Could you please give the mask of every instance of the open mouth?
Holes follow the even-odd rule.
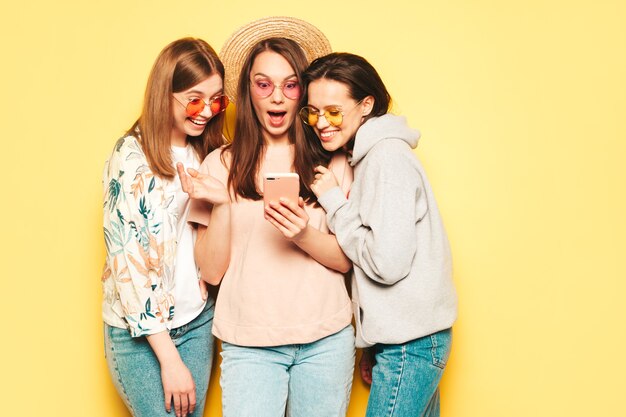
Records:
[[[287,113],[288,112],[282,111],[277,112],[273,111],[268,111],[269,118],[270,120],[270,124],[274,126],[280,126],[283,122]]]

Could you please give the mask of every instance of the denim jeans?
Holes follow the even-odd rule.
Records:
[[[439,394],[438,385],[443,373],[450,352],[452,337],[451,328],[402,344],[392,345],[379,344],[374,346],[376,363],[372,372],[372,383],[367,410],[366,417],[439,417]]]
[[[349,401],[354,369],[355,351],[353,326],[349,325],[341,331],[312,343],[288,345],[272,347],[244,347],[222,342],[221,386],[222,390],[223,417],[284,417],[286,412],[286,417],[345,417]]]
[[[156,356],[145,337],[132,338],[127,330],[105,324],[104,334],[105,344],[105,354],[109,370],[116,389],[130,411],[136,417],[172,417],[174,413],[173,402],[171,414],[166,413],[160,366]],[[214,339],[211,332],[214,308],[214,303],[210,298],[201,314],[189,323],[170,331],[170,335],[183,361],[191,373],[196,387],[196,411],[191,415],[196,416],[203,415],[208,384],[211,370],[214,345]]]

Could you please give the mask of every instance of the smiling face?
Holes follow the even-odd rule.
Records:
[[[334,126],[329,123],[324,116],[319,116],[317,123],[313,126],[325,150],[332,151],[345,147],[355,135],[362,123],[363,117],[371,111],[373,99],[370,95],[359,102],[350,97],[348,86],[345,84],[337,81],[321,78],[310,83],[308,89],[308,105],[313,107],[321,113],[327,110],[340,110],[343,115],[341,124],[338,126]]]
[[[208,121],[214,116],[211,112],[210,106],[205,106],[202,112],[194,116],[187,116],[186,107],[190,100],[198,98],[208,103],[210,99],[222,93],[223,89],[223,81],[219,74],[213,74],[203,81],[192,87],[186,90],[179,92],[173,94],[172,102],[173,116],[173,124],[171,134],[171,141],[172,145],[185,146],[187,141],[187,136],[195,137],[202,134]]]
[[[263,51],[255,59],[250,72],[250,96],[255,113],[262,129],[265,140],[269,142],[282,142],[288,140],[288,131],[292,124],[296,115],[300,94],[300,89],[295,71],[284,57],[273,51]]]

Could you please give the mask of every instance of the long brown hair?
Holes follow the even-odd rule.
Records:
[[[256,57],[261,53],[267,51],[275,52],[287,60],[296,74],[298,80],[302,85],[302,74],[308,65],[305,54],[296,42],[285,38],[270,38],[260,42],[252,48],[242,68],[238,82],[236,108],[235,139],[223,150],[231,153],[228,182],[228,187],[234,191],[236,197],[258,200],[262,198],[261,194],[258,189],[257,178],[261,160],[264,154],[266,146],[261,125],[253,107],[250,91],[250,73]],[[289,142],[295,145],[295,155],[293,163],[293,168],[300,178],[300,195],[308,202],[315,202],[316,198],[309,186],[314,180],[314,167],[321,164],[327,166],[332,155],[323,149],[313,130],[301,122],[297,116],[288,131]],[[303,107],[304,103],[305,92],[303,90],[297,108]]]
[[[173,179],[176,173],[172,160],[170,139],[173,123],[172,95],[190,88],[217,73],[224,79],[224,67],[212,47],[203,40],[194,38],[182,38],[171,43],[164,48],[156,59],[149,76],[145,93],[142,113],[133,126],[128,130],[127,134],[138,137],[151,169],[154,174],[162,178]],[[211,118],[202,134],[196,137],[187,136],[188,141],[202,161],[210,151],[223,145],[222,132],[224,112]]]

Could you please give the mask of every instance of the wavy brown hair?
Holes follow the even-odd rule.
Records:
[[[299,81],[302,85],[302,74],[308,65],[304,52],[296,42],[285,38],[270,38],[260,42],[253,47],[243,65],[238,82],[236,109],[235,138],[224,150],[230,152],[231,159],[229,168],[228,187],[234,191],[236,197],[258,200],[262,198],[257,182],[259,167],[266,148],[262,127],[253,107],[250,89],[250,73],[256,57],[263,52],[268,51],[274,52],[286,59],[293,69]],[[295,153],[293,168],[300,178],[300,195],[308,203],[315,202],[316,198],[310,187],[314,179],[314,166],[328,164],[332,155],[323,149],[313,130],[302,123],[299,117],[295,117],[288,131],[289,142],[295,145]],[[297,108],[304,106],[305,90],[302,92]]]
[[[162,178],[172,179],[176,174],[171,155],[171,133],[173,126],[173,94],[191,88],[214,74],[218,74],[224,79],[224,67],[212,47],[204,40],[193,38],[182,38],[171,43],[164,48],[156,59],[149,76],[145,93],[142,114],[126,134],[138,137],[152,172]],[[196,137],[186,137],[202,162],[210,151],[219,147],[223,144],[222,131],[224,116],[223,112],[211,118],[202,134]]]

